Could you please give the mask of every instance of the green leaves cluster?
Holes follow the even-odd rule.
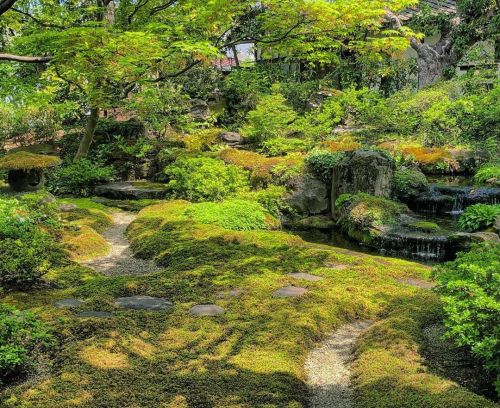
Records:
[[[454,339],[458,345],[470,347],[473,353],[479,357],[496,378],[496,388],[500,394],[500,248],[499,244],[484,243],[476,246],[469,252],[459,254],[456,260],[437,267],[434,272],[438,283],[437,290],[441,297],[446,315],[445,324],[448,330],[448,336]]]
[[[459,227],[463,230],[470,231],[475,231],[487,228],[492,225],[495,221],[497,217],[500,217],[500,205],[477,204],[467,207],[459,219],[458,222]]]

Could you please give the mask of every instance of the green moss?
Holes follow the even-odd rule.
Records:
[[[125,406],[182,408],[191,407],[234,408],[245,407],[305,407],[310,402],[303,365],[306,355],[318,341],[344,322],[390,314],[394,319],[400,316],[396,304],[407,304],[409,309],[422,297],[415,297],[415,288],[400,286],[397,279],[412,277],[422,279],[429,275],[429,267],[407,261],[371,256],[326,246],[307,244],[296,236],[282,231],[231,231],[216,225],[201,224],[186,218],[185,211],[191,204],[183,200],[162,203],[143,209],[128,230],[133,249],[140,257],[156,259],[163,267],[159,273],[143,276],[100,276],[81,269],[58,271],[52,278],[62,288],[5,295],[2,301],[36,311],[57,330],[61,343],[53,369],[42,379],[19,384],[3,390],[0,395],[5,406],[32,408],[58,406],[65,407],[74,406],[120,408]],[[119,311],[114,305],[114,297],[138,294],[165,297],[175,303],[172,312]],[[312,273],[326,278],[318,282],[299,282],[310,291],[300,299],[280,299],[272,295],[280,287],[298,283],[289,276],[291,271]],[[106,319],[75,319],[73,311],[52,307],[56,299],[77,297],[86,301],[80,309],[113,311],[113,317]],[[214,302],[225,308],[225,314],[215,318],[196,318],[189,315],[189,308],[195,304]],[[396,407],[403,390],[390,382],[384,392],[391,395],[379,406]],[[233,288],[243,289],[239,297],[220,297]],[[428,292],[425,304],[435,304],[436,296]],[[345,270],[329,268],[330,263],[347,265]],[[465,394],[464,401],[471,401],[471,395]]]
[[[426,221],[420,221],[408,225],[409,228],[417,231],[428,232],[428,233],[440,231],[440,226],[435,223]]]
[[[492,164],[488,164],[483,166],[478,170],[474,176],[474,183],[478,185],[487,184],[496,186],[500,186],[500,165]]]
[[[419,169],[403,169],[396,171],[393,177],[393,192],[396,197],[403,200],[409,200],[416,197],[420,193],[425,191],[428,187],[428,182],[426,177]]]
[[[73,224],[77,226],[87,226],[92,228],[99,233],[103,232],[112,225],[113,221],[111,216],[106,212],[109,210],[104,211],[92,206],[87,207],[89,208],[78,208],[65,212],[61,213],[61,218],[65,221],[69,223]]]
[[[261,230],[268,229],[272,224],[276,225],[280,222],[271,219],[262,206],[256,202],[241,200],[229,200],[219,203],[213,203],[209,202],[205,203],[193,204],[186,209],[185,215],[197,222],[203,224],[215,224],[230,230]]]
[[[55,166],[61,163],[61,161],[58,157],[54,156],[41,155],[22,151],[8,154],[0,158],[0,170],[22,170],[41,169]]]
[[[90,199],[95,203],[100,205],[100,207],[112,209],[113,208],[118,208],[127,211],[137,212],[148,206],[160,203],[161,200],[150,199],[130,200],[121,200],[111,199],[100,197],[95,197]]]

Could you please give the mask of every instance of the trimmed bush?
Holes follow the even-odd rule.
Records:
[[[54,344],[53,338],[43,323],[37,319],[35,315],[27,311],[20,311],[4,304],[0,304],[0,385],[9,379],[22,373],[34,364],[36,353]]]
[[[77,161],[59,168],[50,173],[48,186],[51,192],[58,194],[68,194],[85,197],[89,196],[93,193],[94,187],[100,184],[108,182],[112,180],[114,173],[113,167],[104,166],[92,162],[86,159],[81,159]]]
[[[402,200],[406,200],[414,198],[422,192],[426,191],[428,187],[428,182],[426,177],[419,169],[402,169],[395,172],[393,178],[393,192],[394,196]]]
[[[460,253],[456,260],[436,267],[434,273],[438,283],[437,290],[441,297],[446,315],[445,324],[448,330],[448,336],[456,341],[458,345],[470,347],[473,353],[484,361],[485,368],[491,371],[496,378],[496,389],[500,395],[500,292],[500,244],[484,243],[473,247],[470,252]]]
[[[230,200],[219,203],[213,203],[209,202],[190,205],[184,213],[195,221],[202,224],[215,224],[227,229],[240,231],[269,229],[272,221],[275,226],[278,222],[267,215],[265,210],[259,203],[245,200]]]
[[[500,216],[500,205],[476,204],[467,208],[464,212],[460,217],[458,221],[458,225],[462,230],[471,231],[471,232],[487,228],[493,224],[498,216]]]
[[[233,165],[225,165],[223,161],[210,158],[187,158],[181,157],[171,165],[165,168],[165,172],[171,179],[168,185],[169,189],[173,192],[176,197],[183,198],[193,201],[205,201],[203,200],[217,201],[233,195],[240,191],[249,190],[248,172],[245,171]]]

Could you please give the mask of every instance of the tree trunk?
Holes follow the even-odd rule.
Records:
[[[421,89],[438,81],[443,78],[443,71],[448,65],[449,57],[446,53],[442,54],[438,52],[432,47],[422,43],[420,48],[417,52],[418,56],[417,58],[418,76],[418,89]]]
[[[91,145],[93,140],[99,116],[99,108],[91,108],[89,117],[87,119],[86,127],[85,132],[81,141],[77,152],[74,159],[77,160],[87,157]]]

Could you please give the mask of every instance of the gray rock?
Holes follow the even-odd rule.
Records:
[[[132,296],[130,297],[122,297],[116,299],[115,304],[118,307],[129,309],[140,310],[150,310],[155,311],[168,310],[173,308],[173,303],[164,298],[159,298],[147,296]]]
[[[366,150],[358,150],[350,153],[334,167],[333,176],[331,198],[332,206],[341,194],[353,194],[362,192],[377,196],[390,197],[392,188],[391,185],[395,167],[394,161],[378,152]]]
[[[350,267],[348,265],[332,263],[327,263],[326,266],[328,268],[338,270],[344,270]]]
[[[245,292],[241,289],[233,289],[226,291],[222,291],[217,294],[217,297],[222,299],[224,298],[237,297],[243,294]]]
[[[334,96],[333,92],[329,90],[321,90],[311,94],[307,102],[306,109],[310,111],[310,110],[314,110],[322,106],[325,101],[330,98]]]
[[[59,211],[64,212],[69,212],[78,208],[78,206],[74,204],[68,203],[64,203],[59,206]]]
[[[76,317],[81,318],[108,318],[113,317],[113,314],[109,312],[99,311],[84,311],[77,314]]]
[[[229,132],[223,132],[219,134],[219,138],[221,141],[230,145],[235,145],[240,144],[243,140],[242,136],[239,133],[235,132],[231,132],[227,131]]]
[[[493,225],[493,228],[495,232],[499,235],[500,235],[500,216],[498,217],[497,217]]]
[[[436,285],[435,283],[415,278],[401,278],[396,280],[399,282],[410,286],[411,286],[423,289],[431,289],[435,287]]]
[[[55,303],[55,306],[59,308],[75,308],[85,303],[81,300],[73,298],[69,298],[67,299],[63,299]]]
[[[100,185],[95,188],[95,193],[96,195],[112,199],[122,200],[133,199],[131,200],[148,199],[160,199],[165,198],[167,190],[165,185],[160,183],[136,182],[125,181],[123,182],[117,182]]]
[[[290,273],[289,276],[295,279],[300,279],[313,282],[318,281],[325,279],[322,277],[306,273],[302,273],[298,272],[295,273]]]
[[[210,116],[210,112],[209,105],[201,99],[195,98],[190,101],[191,106],[190,111],[190,115],[195,121],[200,122],[204,122],[208,120]]]
[[[291,183],[291,193],[286,198],[286,202],[299,213],[310,215],[316,215],[327,211],[329,206],[327,185],[321,181],[308,174],[299,177]]]
[[[214,304],[204,304],[200,305],[196,305],[190,308],[189,313],[190,315],[195,316],[215,316],[219,315],[224,314],[224,309],[221,307]]]
[[[276,297],[298,297],[302,296],[308,292],[308,289],[299,287],[291,286],[287,286],[289,287],[284,287],[279,289],[272,294]]]

